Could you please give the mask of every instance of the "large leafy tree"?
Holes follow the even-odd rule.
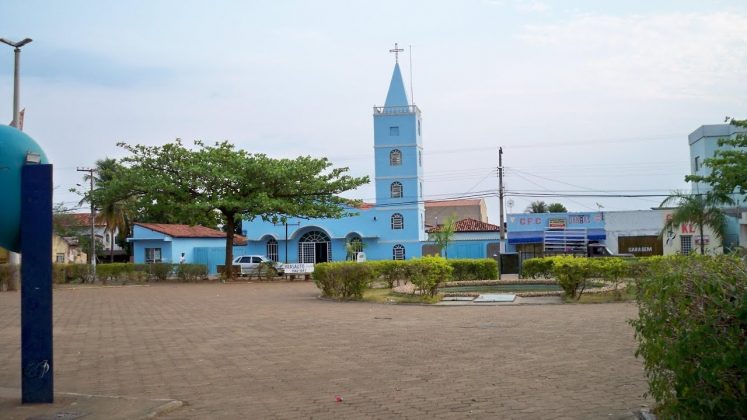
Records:
[[[721,240],[724,236],[726,227],[726,216],[720,205],[731,201],[729,197],[722,194],[696,195],[691,195],[677,192],[668,197],[661,203],[660,207],[664,207],[672,204],[676,205],[671,217],[665,224],[661,232],[661,235],[685,223],[692,223],[697,227],[700,240],[700,248],[701,254],[705,254],[704,231],[705,226],[710,227],[716,237],[715,239]]]
[[[551,213],[564,213],[568,212],[567,208],[561,203],[552,203],[547,206],[547,211]]]
[[[290,217],[313,218],[341,218],[351,213],[347,210],[357,202],[340,197],[340,193],[353,189],[369,181],[368,177],[353,177],[347,174],[349,168],[332,168],[332,164],[325,158],[300,157],[293,159],[274,159],[262,154],[253,154],[237,149],[227,141],[208,145],[196,140],[194,149],[186,148],[178,138],[175,142],[159,146],[132,145],[119,143],[130,155],[120,160],[122,167],[103,189],[94,192],[94,200],[128,200],[142,213],[168,215],[169,221],[191,224],[221,223],[226,233],[226,276],[232,277],[233,244],[237,225],[243,220],[263,219],[275,221]]]
[[[717,195],[727,195],[736,192],[744,195],[747,191],[747,134],[737,134],[734,139],[722,139],[718,140],[719,149],[715,151],[714,156],[704,160],[703,164],[710,169],[710,173],[704,176],[698,175],[690,175],[685,178],[687,182],[704,182],[711,185],[713,193]],[[731,119],[731,125],[747,128],[747,120],[739,120]]]

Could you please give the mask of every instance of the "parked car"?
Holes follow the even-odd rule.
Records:
[[[268,267],[274,271],[273,275],[284,275],[283,264],[274,261],[265,256],[257,255],[242,255],[234,258],[233,265],[240,266],[241,271],[240,272],[241,275],[261,275],[261,267]]]

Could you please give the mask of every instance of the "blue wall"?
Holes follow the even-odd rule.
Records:
[[[544,239],[544,231],[548,229],[550,219],[561,219],[565,221],[566,229],[587,229],[588,240],[602,240],[606,239],[604,213],[602,212],[570,212],[568,213],[530,213],[508,214],[507,221],[508,242],[509,246],[507,250],[510,252],[515,250],[515,245],[523,243],[542,243]]]

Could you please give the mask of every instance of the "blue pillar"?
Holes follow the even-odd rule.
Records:
[[[21,269],[21,330],[22,403],[52,403],[54,399],[53,390],[52,284],[52,164],[41,164],[39,165],[23,165],[21,175],[21,218],[20,231],[22,260]]]

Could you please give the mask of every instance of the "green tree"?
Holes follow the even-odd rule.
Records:
[[[673,212],[671,217],[665,224],[660,235],[664,235],[666,232],[676,228],[684,223],[691,223],[697,226],[700,239],[700,248],[701,254],[705,254],[704,231],[704,227],[707,226],[713,230],[716,239],[720,240],[724,237],[726,226],[726,215],[720,207],[721,204],[730,202],[732,200],[727,196],[715,194],[703,195],[691,195],[678,192],[666,198],[659,206],[664,207],[674,203],[676,207]]]
[[[170,220],[191,224],[210,222],[220,223],[226,233],[226,276],[232,277],[233,242],[237,224],[244,220],[252,220],[258,217],[264,220],[278,221],[289,217],[310,218],[338,218],[353,214],[348,210],[358,202],[340,197],[340,193],[353,189],[369,181],[368,177],[353,177],[346,174],[349,168],[334,168],[326,158],[299,157],[294,159],[274,159],[262,154],[252,154],[239,149],[226,141],[208,145],[196,140],[194,149],[185,148],[179,138],[174,142],[159,146],[132,145],[119,143],[130,155],[120,160],[122,168],[100,193],[95,189],[93,200],[98,201],[97,193],[103,196],[132,201],[132,205],[140,212],[168,215]]]
[[[722,139],[718,140],[719,149],[715,151],[714,156],[704,160],[703,165],[710,169],[710,173],[706,175],[689,175],[684,179],[689,182],[703,182],[711,185],[713,193],[717,195],[729,195],[735,192],[742,194],[747,193],[747,148],[747,134],[741,133],[736,135],[734,139]],[[747,128],[747,120],[739,120],[731,119],[730,123],[739,127]]]
[[[535,202],[531,202],[529,206],[525,209],[526,212],[531,213],[545,213],[549,212],[548,205],[543,201],[533,201]]]
[[[444,255],[444,258],[448,258],[448,252],[447,247],[454,237],[456,221],[456,216],[452,215],[447,217],[444,223],[440,225],[430,233],[431,240],[435,242]]]
[[[552,203],[547,206],[547,211],[551,213],[564,213],[568,212],[567,208],[562,204],[560,203]]]

